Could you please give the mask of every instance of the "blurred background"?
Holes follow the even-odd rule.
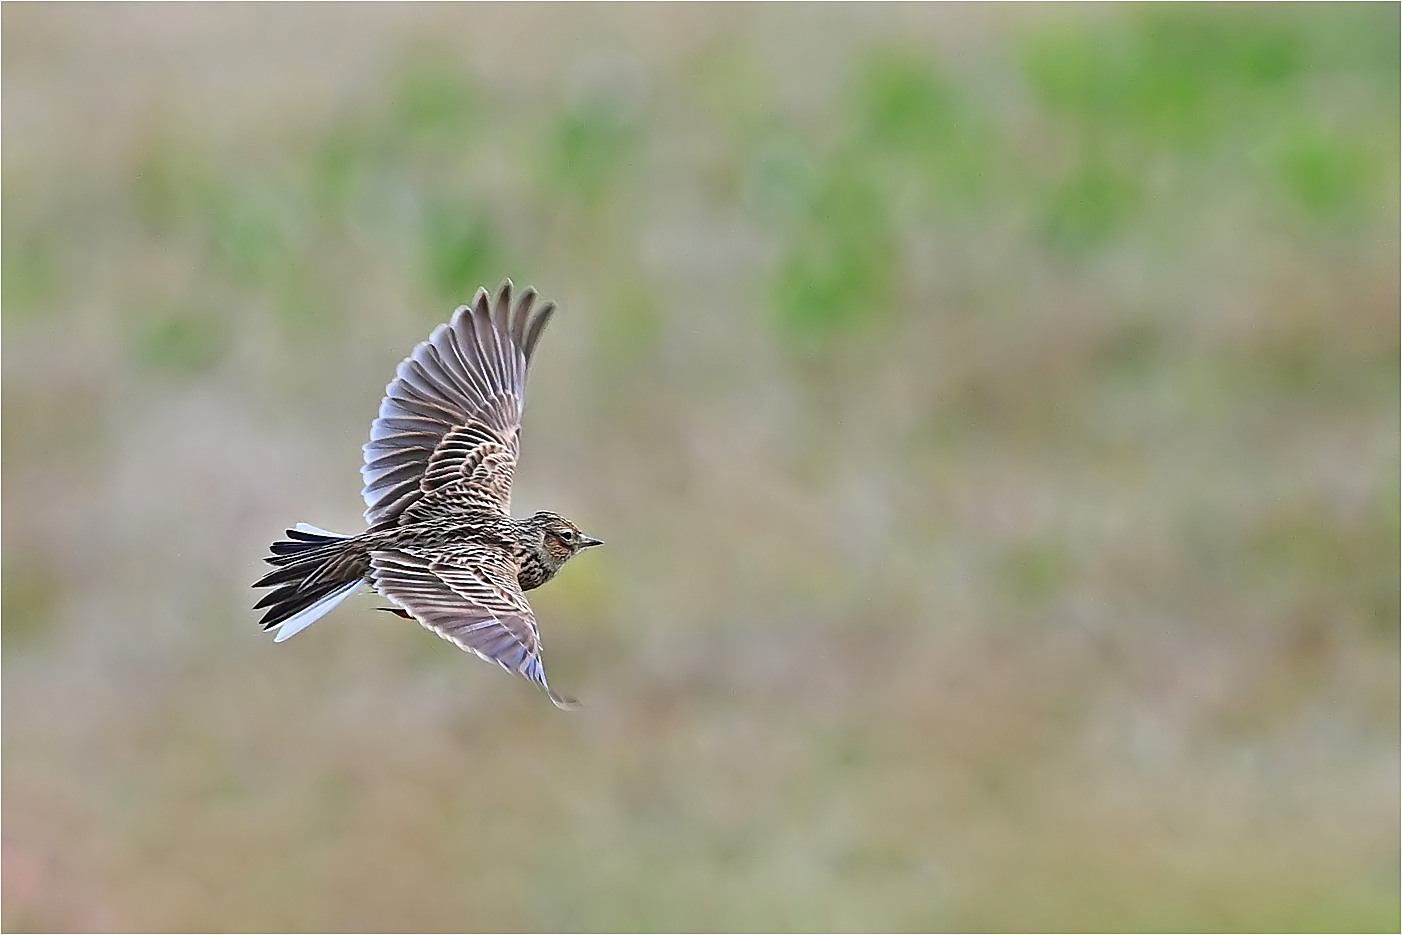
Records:
[[[807,6],[6,5],[3,14],[3,922],[6,930],[335,930],[1396,929],[1399,924],[1399,11],[1397,6]],[[357,597],[297,639],[275,647],[250,608],[267,543],[293,522],[361,529],[360,450],[393,367],[457,306],[508,276],[561,302],[533,372],[514,508],[559,510],[607,541],[534,596],[553,684],[585,705],[563,715],[540,692]]]

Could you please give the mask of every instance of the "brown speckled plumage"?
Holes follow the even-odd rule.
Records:
[[[579,551],[601,543],[558,514],[541,511],[521,521],[509,515],[511,487],[517,458],[527,368],[539,337],[554,311],[553,303],[536,304],[536,294],[527,288],[513,307],[511,282],[506,281],[493,299],[484,289],[401,363],[374,420],[362,470],[368,529],[358,536],[342,536],[303,525],[287,531],[288,539],[274,542],[266,561],[275,568],[253,585],[272,588],[254,607],[268,609],[261,620],[265,628],[279,627],[278,641],[300,632],[365,582],[396,605],[394,612],[412,618],[463,648],[537,682],[558,706],[572,703],[549,688],[542,663],[539,631],[524,592],[545,584]]]

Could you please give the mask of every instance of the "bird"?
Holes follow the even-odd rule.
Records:
[[[275,643],[286,640],[322,617],[365,584],[394,605],[381,609],[414,621],[467,651],[536,683],[559,708],[573,708],[578,702],[554,691],[546,679],[537,619],[524,593],[548,583],[576,554],[603,543],[566,518],[546,510],[518,520],[510,515],[511,488],[518,459],[526,377],[536,345],[557,307],[527,287],[513,300],[513,285],[508,278],[492,297],[484,287],[398,365],[373,422],[361,469],[367,529],[358,535],[342,535],[301,522],[285,532],[287,538],[273,542],[265,562],[274,567],[252,586],[271,589],[255,604],[265,631],[276,627]]]

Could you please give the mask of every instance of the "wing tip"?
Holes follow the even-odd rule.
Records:
[[[565,711],[575,711],[581,709],[582,706],[578,699],[568,696],[563,696],[546,686],[545,690],[552,703],[559,709]]]
[[[539,685],[558,709],[565,710],[576,710],[581,707],[579,701],[573,697],[557,693],[549,684],[545,674],[543,662],[538,651],[528,656],[524,663],[517,670],[519,674]]]

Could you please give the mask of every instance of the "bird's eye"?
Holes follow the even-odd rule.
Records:
[[[575,533],[570,530],[564,530],[558,533],[559,538],[564,542],[567,543],[574,541],[575,537]]]

